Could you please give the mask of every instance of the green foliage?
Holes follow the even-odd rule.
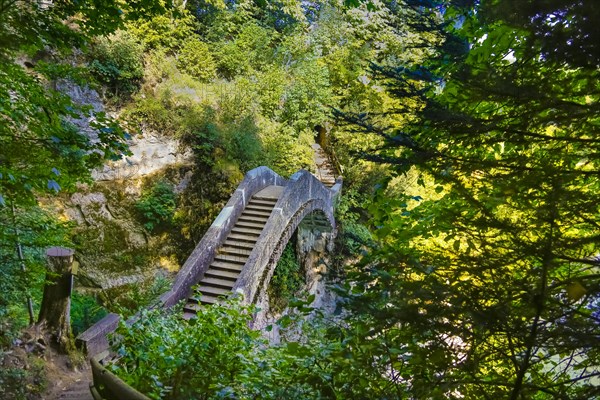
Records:
[[[216,76],[215,62],[207,44],[199,40],[187,40],[183,46],[177,56],[177,66],[179,70],[192,76],[202,81],[208,81]]]
[[[90,54],[92,60],[90,63],[90,69],[100,82],[107,86],[111,93],[116,96],[132,94],[138,87],[143,76],[142,47],[136,42],[131,34],[126,31],[119,31],[107,37],[102,37],[97,39]]]
[[[141,197],[135,206],[137,210],[141,215],[144,222],[144,226],[151,231],[166,227],[172,222],[176,206],[176,196],[170,183],[163,181],[157,181],[150,189],[143,192]]]
[[[255,359],[262,341],[259,338],[260,333],[249,328],[253,310],[249,307],[240,307],[238,301],[228,300],[225,304],[204,308],[199,311],[196,317],[187,322],[182,320],[178,310],[165,313],[161,310],[144,311],[137,323],[130,327],[122,323],[116,333],[121,338],[115,349],[121,358],[118,364],[114,364],[109,367],[122,379],[153,399],[203,398],[217,398],[227,391],[228,386],[237,379],[244,376],[247,370],[255,367]],[[146,360],[142,364],[138,360]]]
[[[295,297],[305,282],[304,272],[299,262],[296,257],[293,243],[288,243],[283,252],[278,262],[268,287],[269,301],[271,310],[276,313],[283,311],[288,305],[291,299]]]
[[[162,1],[152,0],[145,0],[133,2],[123,2],[115,0],[108,0],[100,3],[72,2],[65,2],[53,3],[51,7],[47,5],[34,2],[2,2],[0,12],[0,42],[1,56],[8,59],[16,52],[25,50],[31,53],[47,48],[51,48],[61,52],[71,52],[73,48],[85,46],[92,37],[109,34],[124,26],[125,21],[136,20],[163,12],[171,6]],[[76,23],[70,24],[64,24],[68,19],[76,19]]]
[[[145,50],[154,49],[154,50],[161,49],[174,52],[184,46],[185,42],[194,36],[194,20],[193,16],[183,10],[182,12],[173,12],[155,16],[150,19],[142,19],[131,22],[128,26],[128,31],[143,45]]]
[[[313,132],[306,130],[302,131],[298,136],[293,128],[285,124],[268,120],[259,120],[259,127],[260,131],[259,133],[263,148],[261,156],[261,164],[268,166],[283,176],[290,176],[301,168],[310,169],[313,165],[313,151],[311,146],[314,142]]]
[[[151,398],[162,399],[194,398],[201,399],[242,398],[279,399],[283,398],[306,399],[341,398],[345,395],[352,397],[352,380],[356,375],[339,375],[347,364],[343,357],[349,355],[343,342],[326,341],[325,319],[321,313],[312,309],[309,304],[314,300],[314,296],[304,301],[294,300],[293,305],[298,311],[287,315],[278,322],[279,332],[290,332],[298,341],[268,346],[260,332],[249,328],[255,310],[249,306],[242,306],[239,298],[228,298],[223,304],[202,308],[195,317],[189,321],[182,320],[178,310],[165,311],[161,310],[143,311],[140,320],[132,326],[122,324],[116,333],[123,338],[113,347],[121,357],[118,363],[109,366],[118,376]],[[305,319],[310,312],[314,315],[312,319]]]
[[[136,101],[134,108],[127,109],[124,113],[132,127],[137,123],[138,126],[147,126],[157,131],[167,134],[174,133],[173,131],[176,127],[171,118],[175,116],[174,105],[167,91],[163,96],[157,97],[148,97],[142,98]]]
[[[77,183],[91,181],[91,171],[106,161],[120,158],[127,150],[124,133],[117,123],[103,113],[90,113],[91,107],[76,107],[69,97],[53,89],[56,79],[67,78],[83,84],[87,68],[76,68],[63,61],[72,55],[75,48],[84,50],[95,35],[107,35],[121,27],[128,19],[136,19],[165,10],[165,5],[161,2],[150,0],[132,2],[113,1],[93,2],[44,2],[0,1],[0,121],[0,220],[0,271],[2,275],[0,282],[0,346],[7,346],[28,319],[23,308],[28,298],[33,299],[39,295],[45,273],[45,248],[58,245],[69,245],[65,227],[40,209],[39,202],[40,197],[75,190]],[[91,121],[93,140],[67,121],[72,118],[84,118]],[[8,368],[2,370],[3,378],[15,372]],[[1,397],[7,397],[3,391],[4,381],[0,386]],[[34,70],[29,69],[30,61],[36,64]]]
[[[0,369],[0,395],[3,399],[20,400],[30,399],[34,396],[41,396],[46,390],[48,385],[48,381],[46,377],[44,361],[36,355],[19,353],[17,356],[10,353],[4,353],[0,351],[0,360],[4,360],[12,365]]]
[[[365,252],[372,247],[374,243],[372,235],[366,226],[354,221],[344,221],[341,225],[338,241],[341,246],[339,249],[340,254],[346,257],[355,257]]]
[[[76,182],[90,180],[90,170],[100,165],[104,160],[117,158],[127,150],[124,141],[124,133],[115,122],[107,118],[104,113],[94,113],[95,121],[92,126],[97,130],[98,140],[93,142],[84,134],[78,131],[71,125],[65,122],[65,118],[89,114],[89,110],[76,108],[67,96],[45,88],[40,81],[30,75],[21,66],[3,63],[0,69],[0,109],[7,110],[3,123],[0,127],[0,144],[4,150],[0,167],[0,206],[10,202],[14,204],[32,204],[35,194],[54,193],[64,189],[69,190],[75,187]]]
[[[72,332],[75,337],[87,329],[102,318],[107,315],[107,311],[99,304],[95,296],[81,294],[77,292],[73,292],[71,296],[71,306],[70,311]]]
[[[27,372],[20,368],[13,368],[4,368],[0,369],[0,395],[4,398],[25,399],[26,397],[27,391],[23,384],[27,376]],[[0,358],[4,357],[3,352],[0,352]]]
[[[0,262],[3,279],[0,280],[0,348],[5,348],[11,345],[13,339],[17,337],[19,330],[28,324],[29,320],[25,306],[27,298],[37,299],[41,297],[41,292],[44,282],[46,263],[45,249],[51,246],[67,246],[71,244],[67,237],[69,225],[57,222],[51,213],[37,206],[16,208],[0,207]],[[18,251],[20,245],[23,257],[21,258]]]
[[[598,218],[596,193],[600,185],[597,132],[598,70],[577,57],[549,49],[560,49],[565,42],[578,42],[582,50],[594,47],[586,45],[588,8],[559,2],[539,9],[536,2],[481,2],[477,9],[449,8],[444,15],[448,22],[461,18],[460,24],[448,23],[446,31],[440,30],[439,15],[423,13],[419,25],[433,36],[443,34],[446,39],[437,58],[428,61],[426,67],[375,68],[376,73],[389,85],[392,94],[402,99],[382,121],[371,115],[345,115],[356,127],[383,138],[386,144],[368,155],[370,159],[389,163],[397,176],[418,172],[415,184],[405,186],[405,192],[378,190],[370,210],[381,246],[352,273],[343,292],[349,313],[346,321],[357,334],[339,333],[356,349],[367,349],[363,334],[378,333],[367,352],[354,351],[355,362],[376,370],[358,390],[375,390],[368,398],[395,392],[399,398],[588,398],[596,396],[599,359],[593,338],[600,334],[596,311],[598,288],[597,236]],[[545,28],[549,20],[559,27],[554,34]]]
[[[274,41],[276,34],[273,30],[269,30],[260,26],[255,23],[247,23],[241,27],[239,32],[234,39],[227,38],[225,41],[215,43],[213,50],[217,63],[219,73],[224,77],[230,79],[236,76],[248,74],[252,71],[258,71],[264,69],[272,57],[273,51],[270,44]]]
[[[331,100],[332,94],[330,90],[329,75],[327,68],[321,65],[315,60],[310,61],[310,59],[296,66],[291,77],[291,83],[288,87],[285,94],[286,100],[281,113],[281,117],[282,122],[292,125],[300,131],[304,129],[313,129],[316,125],[323,124],[327,119],[329,111],[326,107]]]

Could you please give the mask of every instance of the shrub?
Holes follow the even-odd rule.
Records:
[[[143,44],[145,49],[156,49],[175,50],[181,47],[194,33],[193,27],[194,23],[194,17],[186,12],[184,12],[176,17],[172,15],[158,15],[149,20],[142,20],[131,23],[128,27],[129,31]]]
[[[10,367],[6,368],[0,368],[0,395],[2,398],[26,399],[27,393],[24,383],[27,378],[27,372],[19,368]],[[3,358],[4,354],[0,352],[0,357]]]
[[[235,162],[239,166],[242,171],[247,171],[260,165],[261,163],[261,144],[257,136],[258,130],[254,121],[250,115],[233,124],[228,124],[224,123],[222,126],[223,130],[222,134],[225,152],[228,159]]]
[[[313,165],[313,152],[311,145],[314,140],[311,130],[304,130],[298,135],[293,128],[284,124],[264,119],[259,120],[260,138],[263,148],[264,148],[261,159],[263,164],[268,166],[278,173],[284,176],[289,176],[294,173],[303,168],[308,169]]]
[[[119,363],[107,366],[122,379],[152,399],[301,399],[346,398],[335,394],[340,389],[352,390],[354,384],[339,367],[345,367],[351,362],[343,356],[351,355],[346,344],[338,340],[329,340],[325,335],[322,314],[308,306],[314,299],[313,295],[306,301],[294,301],[298,311],[284,317],[277,324],[281,331],[294,332],[299,342],[284,342],[279,345],[268,346],[260,332],[249,328],[255,309],[250,306],[242,306],[239,298],[229,298],[222,304],[200,308],[196,317],[188,321],[182,320],[180,307],[170,310],[156,309],[142,312],[140,320],[131,327],[122,322],[116,333],[121,339],[113,348],[120,356]],[[306,319],[307,312],[314,316],[310,319]]]
[[[130,327],[123,323],[115,333],[122,337],[116,350],[121,357],[118,364],[109,367],[123,380],[151,398],[177,399],[192,398],[201,399],[218,397],[229,385],[245,376],[247,370],[256,369],[255,360],[260,348],[265,343],[260,338],[260,332],[248,328],[252,318],[253,308],[242,307],[237,300],[229,299],[225,304],[202,308],[194,318],[187,322],[181,319],[180,311],[170,312],[161,310],[143,311],[140,320],[134,325]]]
[[[295,66],[291,79],[291,83],[286,89],[285,98],[285,102],[281,111],[280,121],[292,125],[299,131],[306,129],[312,129],[314,126],[322,124],[329,118],[329,112],[328,106],[332,106],[333,96],[327,68],[314,60],[308,59]]]
[[[264,70],[273,56],[273,52],[271,45],[276,32],[272,30],[268,30],[253,23],[248,23],[242,27],[240,33],[234,40],[230,40],[217,43],[213,49],[220,73],[226,78],[232,79],[238,75],[243,75],[248,73],[252,70]]]
[[[207,44],[199,40],[189,40],[182,47],[177,57],[177,66],[179,70],[200,80],[207,81],[215,77],[216,71],[215,62]]]
[[[155,230],[161,226],[169,225],[172,221],[176,206],[176,196],[171,185],[167,182],[163,181],[158,181],[153,185],[151,189],[142,194],[141,198],[137,203],[135,207],[140,212],[143,219],[145,228],[151,231]]]
[[[296,257],[292,244],[288,243],[282,254],[278,262],[268,288],[271,310],[275,312],[280,312],[288,306],[289,302],[302,287],[305,282],[302,269]]]
[[[119,31],[107,37],[101,37],[97,39],[93,46],[91,54],[92,60],[90,64],[90,69],[100,82],[107,86],[110,92],[115,96],[124,95],[129,95],[138,88],[143,76],[143,49],[127,31]]]
[[[12,346],[13,342],[20,334],[22,329],[24,329],[27,325],[27,317],[25,309],[21,304],[10,304],[0,300],[0,350],[9,348]],[[2,289],[7,290],[4,286]],[[17,303],[14,300],[12,302]]]

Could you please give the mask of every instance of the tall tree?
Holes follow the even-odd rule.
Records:
[[[597,193],[600,188],[600,102],[598,30],[590,23],[599,17],[600,8],[588,1],[556,1],[543,3],[532,1],[482,1],[471,7],[433,2],[415,2],[434,11],[419,24],[440,28],[446,39],[436,58],[417,68],[374,67],[394,95],[404,100],[394,113],[414,121],[398,129],[378,125],[365,116],[345,116],[363,131],[381,136],[387,144],[367,157],[388,164],[399,176],[417,174],[421,188],[408,186],[405,194],[393,198],[381,191],[372,210],[384,246],[369,259],[368,268],[355,276],[364,290],[359,296],[355,285],[348,305],[357,315],[354,322],[380,346],[368,358],[404,392],[418,398],[443,395],[449,398],[525,398],[586,399],[598,396],[600,315],[599,235],[600,221]]]

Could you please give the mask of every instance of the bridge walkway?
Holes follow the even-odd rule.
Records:
[[[183,315],[185,319],[192,318],[201,306],[216,303],[219,297],[230,293],[234,285],[249,257],[271,214],[276,203],[283,191],[283,186],[271,185],[252,196],[248,204],[243,211],[223,244],[217,251],[215,258],[192,294],[187,300]]]

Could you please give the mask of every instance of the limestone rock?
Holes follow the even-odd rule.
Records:
[[[76,193],[71,196],[72,207],[68,207],[66,210],[66,214],[72,219],[76,221],[80,224],[97,225],[103,220],[112,220],[113,216],[107,207],[107,200],[104,194],[100,192],[96,192],[92,193]]]
[[[141,135],[134,136],[129,141],[130,150],[133,154],[120,160],[108,163],[100,170],[93,171],[93,178],[99,181],[120,180],[138,178],[152,174],[172,165],[192,163],[192,159],[193,153],[188,149],[182,149],[180,142],[176,139],[168,137],[152,132],[146,132]]]
[[[90,123],[93,122],[95,113],[104,112],[104,106],[98,92],[86,86],[81,86],[69,80],[61,79],[56,82],[56,90],[69,96],[75,105],[82,106],[91,106],[91,112],[87,115],[81,114],[79,118],[73,118],[69,117],[67,120],[78,128],[79,131],[86,134],[93,142],[98,141],[98,135],[95,129],[90,126]]]

